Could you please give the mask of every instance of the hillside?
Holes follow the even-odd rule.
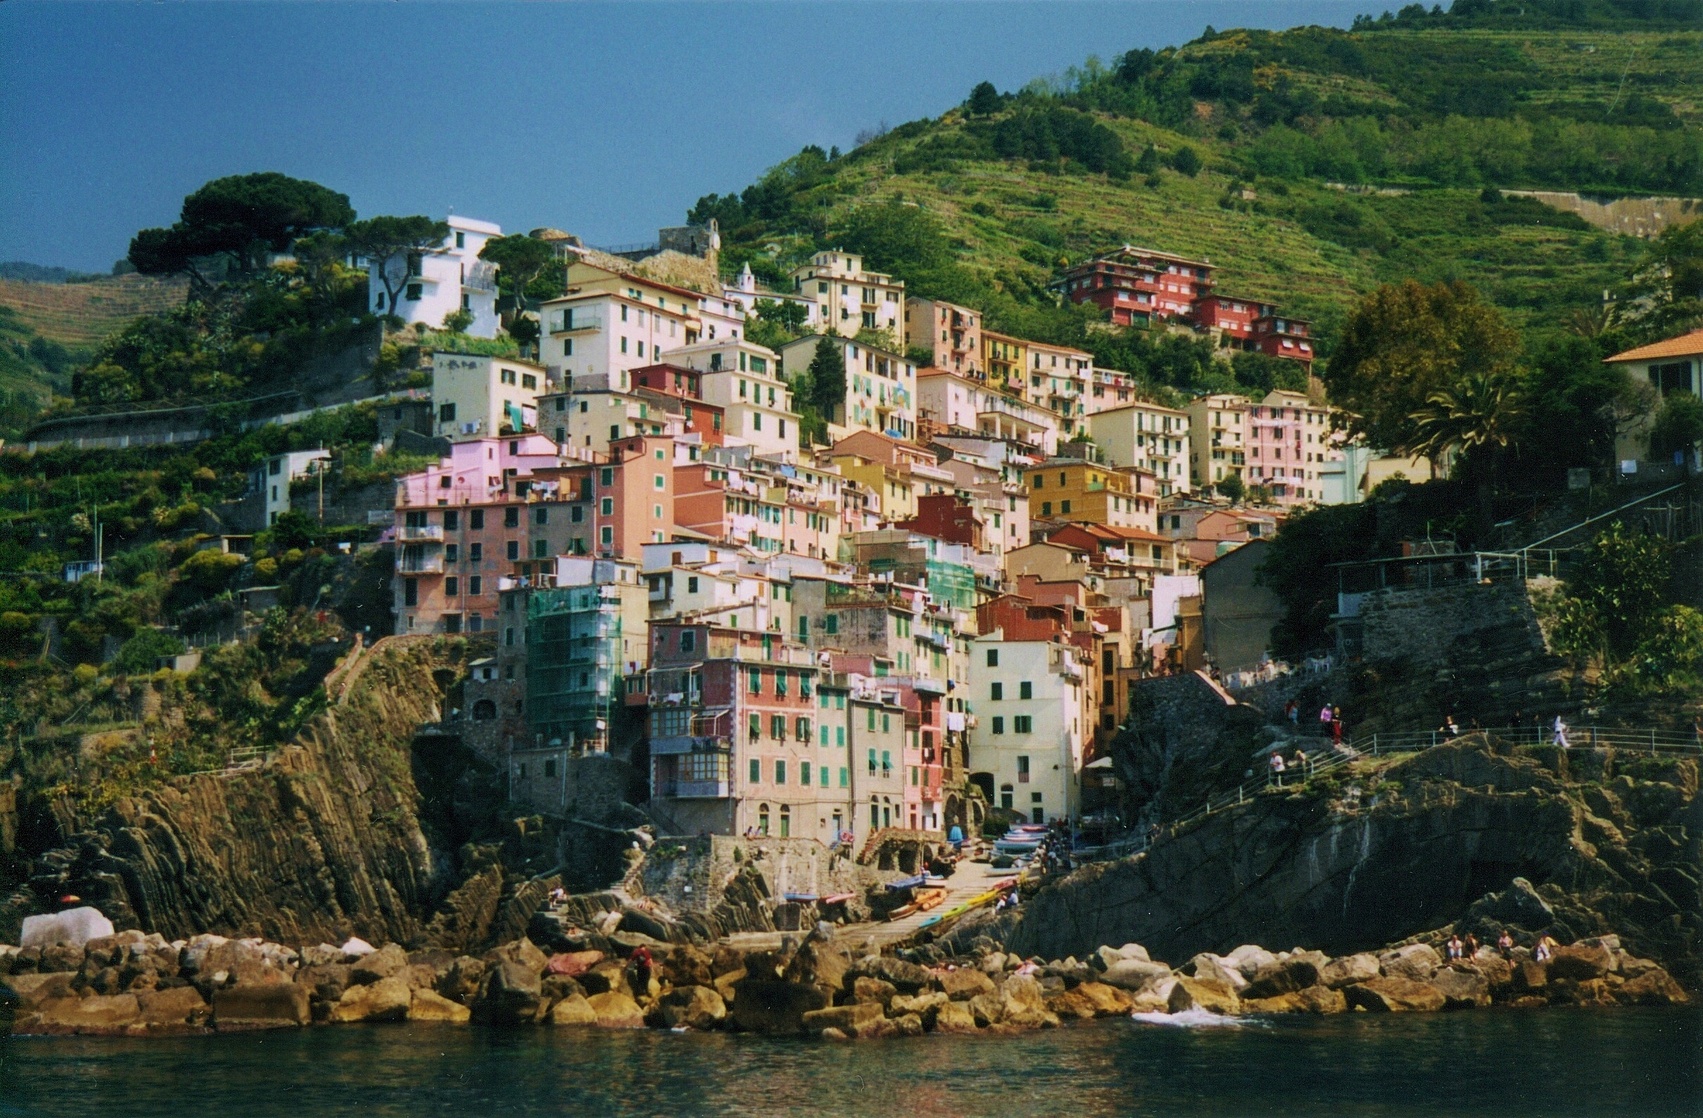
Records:
[[[1703,196],[1698,90],[1703,34],[1692,32],[1440,30],[1381,27],[1363,31],[1212,32],[1177,50],[1129,52],[1111,68],[1096,62],[1008,95],[981,86],[965,105],[938,118],[904,124],[844,154],[807,149],[737,195],[707,195],[690,211],[693,220],[719,219],[730,263],[750,262],[760,278],[781,283],[787,269],[817,247],[839,244],[864,251],[872,267],[905,277],[915,291],[981,303],[993,324],[1068,340],[1083,327],[1047,310],[1046,284],[1060,264],[1127,242],[1208,259],[1220,267],[1220,290],[1273,300],[1319,321],[1328,344],[1331,324],[1366,290],[1396,278],[1463,279],[1479,287],[1521,327],[1542,329],[1622,284],[1643,253],[1642,243],[1500,188]],[[881,203],[914,204],[924,215],[897,232]],[[932,236],[951,258],[930,258]]]
[[[92,348],[127,321],[141,315],[157,313],[182,304],[187,291],[187,280],[156,278],[132,274],[79,283],[37,283],[0,279],[0,307],[12,309],[21,322],[48,340],[70,347]]]

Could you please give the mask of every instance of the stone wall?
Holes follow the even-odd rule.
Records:
[[[723,902],[728,887],[742,872],[754,871],[762,876],[769,896],[777,902],[788,892],[828,895],[847,891],[859,894],[882,879],[901,875],[860,866],[852,859],[812,839],[774,838],[745,839],[734,835],[662,839],[649,851],[640,875],[646,895],[662,900],[672,912],[710,914]]]

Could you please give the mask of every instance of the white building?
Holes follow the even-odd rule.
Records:
[[[736,339],[703,342],[666,351],[666,361],[702,372],[701,393],[704,402],[723,408],[723,438],[728,443],[750,445],[756,453],[790,459],[796,457],[799,440],[797,415],[791,411],[791,392],[779,373],[780,357],[773,351],[752,342]]]
[[[1231,475],[1242,477],[1246,468],[1248,399],[1239,395],[1218,393],[1195,398],[1188,406],[1190,441],[1190,483],[1198,489],[1214,485]]]
[[[1148,402],[1142,401],[1094,413],[1086,418],[1088,432],[1114,466],[1142,469],[1155,475],[1160,497],[1189,493],[1190,489],[1190,418],[1189,413]]]
[[[270,456],[250,471],[250,490],[263,498],[264,522],[268,527],[275,524],[280,514],[291,508],[290,487],[292,481],[308,476],[322,468],[316,464],[330,461],[330,452],[324,449],[311,449]]]
[[[435,434],[457,442],[529,430],[536,427],[538,397],[549,390],[550,384],[543,368],[530,362],[490,356],[439,352],[433,355],[432,405]]]
[[[895,346],[904,345],[907,335],[904,284],[889,275],[864,271],[862,256],[836,251],[815,253],[810,263],[793,270],[792,277],[796,294],[813,301],[817,316],[808,324],[814,329],[854,335],[861,329],[883,329],[891,331]]]
[[[407,257],[395,256],[384,262],[369,261],[369,306],[378,314],[392,313],[406,321],[441,329],[446,317],[458,310],[468,310],[474,318],[466,333],[485,338],[495,337],[498,331],[496,269],[477,257],[487,241],[502,234],[498,224],[452,215],[447,219],[451,232],[438,250]],[[386,288],[379,276],[379,268],[385,268],[393,283],[406,272],[396,307],[386,307]]]
[[[1012,440],[1032,448],[1036,454],[1045,457],[1056,453],[1063,419],[1047,409],[1005,394],[986,382],[973,380],[941,370],[924,370],[917,378],[917,405],[919,417],[928,420],[930,435],[946,432],[974,432],[996,439]]]
[[[1084,751],[1085,673],[1073,646],[1045,641],[1006,641],[998,629],[971,642],[969,684],[976,724],[970,733],[971,780],[992,785],[994,805],[1016,811],[1037,823],[1078,817],[1080,810],[1080,777]]]
[[[1094,373],[1092,354],[1074,348],[1033,341],[1027,343],[1028,360],[1024,394],[1031,403],[1055,413],[1063,419],[1063,431],[1068,436],[1084,428],[1085,402]]]
[[[747,262],[732,283],[723,283],[722,298],[729,302],[738,304],[746,316],[755,314],[758,301],[797,304],[803,309],[805,321],[809,323],[820,322],[822,316],[813,299],[800,294],[776,292],[759,285]]]
[[[916,435],[915,395],[917,388],[917,368],[907,357],[842,337],[826,334],[829,345],[839,347],[845,368],[846,392],[845,402],[834,409],[834,414],[825,417],[829,423],[845,427],[848,431],[865,430],[910,442]],[[795,376],[806,372],[823,337],[805,336],[781,347],[783,364]]]
[[[575,261],[567,267],[567,294],[541,305],[541,349],[544,366],[565,384],[580,384],[593,380],[617,391],[630,389],[630,370],[657,362],[663,352],[698,343],[704,332],[698,293]]]

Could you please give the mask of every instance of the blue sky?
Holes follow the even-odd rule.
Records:
[[[103,271],[124,254],[135,229],[174,221],[183,195],[217,176],[273,169],[345,191],[360,214],[450,212],[494,220],[512,232],[550,224],[602,244],[647,240],[705,193],[738,189],[807,143],[847,147],[865,127],[937,115],[984,78],[1007,90],[1097,55],[1108,61],[1131,47],[1177,45],[1206,27],[1347,25],[1356,12],[1380,8],[1367,0],[968,0],[927,3],[846,0],[572,3],[297,2],[105,3],[14,0],[0,4],[0,258]]]

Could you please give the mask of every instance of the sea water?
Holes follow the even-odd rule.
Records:
[[[512,1031],[421,1025],[353,1026],[177,1039],[13,1038],[0,1043],[0,1115],[174,1116],[304,1116],[669,1115],[952,1116],[1101,1116],[1334,1115],[1657,1116],[1702,1114],[1703,1014],[1690,1010],[1490,1010],[1442,1014],[1267,1018],[1183,1026],[1114,1019],[1016,1036],[953,1036],[838,1043],[711,1034],[542,1028]]]

